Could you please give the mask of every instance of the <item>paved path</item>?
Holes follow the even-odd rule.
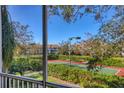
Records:
[[[110,68],[117,70],[117,73],[114,74],[118,76],[124,77],[124,68],[111,66],[105,66],[103,67]],[[68,63],[71,61],[59,60],[48,60],[49,64],[51,62],[64,62]],[[73,64],[86,64],[88,62],[71,62]]]
[[[51,76],[47,77],[53,80],[54,80],[55,83],[61,84],[72,87],[73,88],[79,88],[81,87],[77,84],[72,83],[67,81],[62,80]]]
[[[41,74],[44,72],[40,71],[39,72],[35,72],[29,73],[24,74],[24,76],[28,77],[34,75],[42,73]]]

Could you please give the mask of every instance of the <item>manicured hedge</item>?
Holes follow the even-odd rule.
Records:
[[[71,55],[71,57],[70,57],[72,61],[79,62],[89,61],[90,60],[94,58],[87,56],[83,56]],[[67,55],[59,55],[59,58],[57,59],[62,60],[69,60],[69,56]]]
[[[48,60],[57,60],[59,56],[57,55],[59,54],[48,54]]]
[[[69,56],[67,55],[59,55],[58,59],[61,60],[69,60]]]
[[[124,67],[124,58],[109,58],[107,59],[106,59],[98,63],[108,66],[113,66],[120,67]]]
[[[113,88],[120,87],[124,87],[124,78],[119,77],[110,75],[106,75],[102,74],[94,73],[87,71],[82,70],[79,68],[75,67],[71,67],[67,65],[61,64],[49,64],[48,67],[49,76],[51,76],[64,80],[75,83],[76,84],[78,84],[83,87],[94,88]]]
[[[20,59],[21,58],[33,60],[42,60],[42,56],[40,55],[31,55],[27,56],[24,56],[14,57],[14,60]]]

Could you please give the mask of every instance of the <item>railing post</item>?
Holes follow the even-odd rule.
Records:
[[[2,10],[0,5],[0,73],[2,73]],[[2,80],[0,75],[0,77],[0,89],[1,87],[1,82]]]
[[[48,35],[47,28],[47,6],[43,5],[42,8],[42,19],[43,21],[42,22],[43,26],[42,24],[43,30],[43,87],[46,88],[47,76],[48,76],[47,71],[47,64],[48,66],[47,59],[48,52],[47,45],[47,33]]]

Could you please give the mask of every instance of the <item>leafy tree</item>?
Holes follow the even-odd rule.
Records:
[[[26,25],[22,25],[21,23],[17,22],[12,22],[11,18],[8,11],[7,10],[7,6],[3,6],[1,7],[2,9],[2,41],[3,39],[2,45],[3,61],[3,71],[7,73],[8,73],[8,70],[10,66],[11,62],[13,58],[14,50],[16,46],[20,46],[21,44],[25,45],[31,42],[32,40],[32,32],[30,31],[28,31],[28,27],[30,26]],[[25,48],[26,47],[20,47],[21,50]]]
[[[94,36],[95,37],[90,38],[87,40],[81,42],[81,50],[82,54],[89,56],[97,56],[99,60],[101,60],[107,57],[109,56],[107,55],[110,55],[108,51],[109,51],[110,47],[111,46],[100,39]]]
[[[113,15],[112,13],[113,17],[114,18],[115,18],[119,16],[122,16],[124,13],[124,6],[120,6],[108,5],[77,5],[79,6],[73,5],[69,5],[61,6],[63,5],[59,6],[61,5],[57,6],[48,6],[49,15],[52,16],[50,15],[54,16],[53,15],[61,16],[65,21],[69,23],[74,22],[78,19],[79,19],[86,15],[91,15],[95,20],[100,22],[105,21],[108,15],[107,16],[107,12],[109,14],[110,11],[114,11]]]
[[[22,24],[19,22],[14,22],[16,21],[12,22],[12,24],[14,31],[14,35],[16,43],[16,44],[20,45],[24,45],[32,43],[33,38],[32,33],[33,32],[28,30],[29,26],[27,25]]]
[[[119,56],[121,55],[122,49],[124,45],[124,16],[122,16],[118,18],[115,18],[102,25],[102,28],[101,26],[100,30],[99,34],[98,34],[101,39],[105,41],[104,42],[111,44],[113,52],[111,54]]]
[[[76,43],[72,45],[70,46],[72,46],[71,49],[72,53],[70,54],[75,55],[82,55],[81,50],[81,48],[80,43]]]
[[[33,38],[32,33],[33,32],[28,30],[29,26],[28,25],[24,25],[19,22],[14,22],[16,21],[12,22],[12,24],[14,32],[14,36],[16,44],[16,47],[14,53],[16,55],[23,54],[25,54],[20,52],[25,52],[26,51],[28,47],[26,46],[31,43],[32,43]],[[23,50],[25,51],[22,51]]]
[[[12,26],[11,23],[12,25],[11,20],[9,14],[7,10],[7,7],[5,6],[1,6],[2,12],[2,49],[3,63],[3,71],[6,73],[8,73],[8,69],[12,61],[13,56],[13,52],[15,45],[14,35],[14,31]]]
[[[69,42],[67,41],[63,41],[59,43],[59,53],[61,54],[65,54],[63,55],[68,54],[69,48]]]

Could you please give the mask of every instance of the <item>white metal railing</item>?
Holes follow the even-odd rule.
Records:
[[[10,74],[0,73],[0,78],[1,82],[0,87],[3,88],[41,88],[42,86],[42,81],[40,81],[33,79],[25,77],[12,75]]]
[[[36,80],[34,79],[21,76],[11,75],[13,74],[0,73],[0,82],[1,80],[0,84],[0,88],[42,88],[43,86],[43,81]],[[48,82],[46,82],[46,87],[55,88],[72,88],[72,86],[70,86],[59,84]]]

